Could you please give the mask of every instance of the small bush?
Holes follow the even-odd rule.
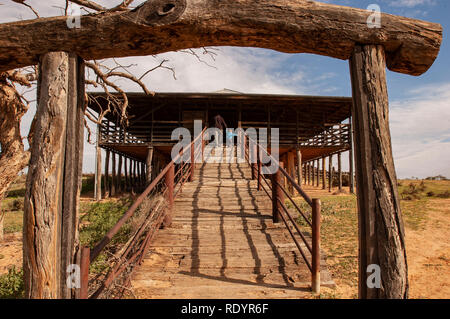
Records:
[[[430,197],[434,197],[435,195],[436,194],[432,191],[428,191],[430,192],[427,192],[427,196]]]
[[[13,210],[18,211],[23,211],[24,207],[24,200],[22,199],[16,199],[12,202],[12,206]]]
[[[23,271],[22,269],[18,270],[14,266],[7,272],[9,273],[4,275],[0,276],[0,299],[19,299],[24,297],[24,288]]]
[[[450,198],[450,193],[448,190],[438,195],[439,198]]]

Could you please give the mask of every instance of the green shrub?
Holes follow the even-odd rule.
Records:
[[[81,221],[83,225],[80,231],[80,241],[83,246],[85,245],[93,248],[117,222],[124,214],[130,205],[130,199],[124,199],[118,202],[95,203],[88,208],[86,215],[83,216]],[[131,227],[127,222],[112,239],[111,243],[107,247],[92,263],[89,270],[93,273],[100,273],[109,269],[108,257],[109,257],[108,251],[114,253],[116,245],[125,243],[128,240],[131,232]]]
[[[80,240],[82,244],[92,247],[104,237],[107,232],[111,229],[124,214],[130,205],[129,200],[122,200],[118,202],[95,203],[91,206],[86,215],[82,217],[82,221],[87,223],[80,229]],[[116,236],[113,237],[112,243],[124,243],[128,238],[127,236],[131,230],[125,224]]]
[[[0,276],[0,299],[19,299],[24,297],[24,288],[23,271],[22,269],[18,270],[13,266],[8,272],[7,274]]]

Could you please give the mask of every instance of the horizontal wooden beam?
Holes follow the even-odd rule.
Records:
[[[128,12],[93,14],[81,17],[81,28],[67,28],[67,17],[54,17],[0,24],[0,71],[37,64],[39,55],[53,51],[64,51],[75,52],[86,60],[116,57],[149,55],[189,48],[209,46],[238,46],[266,48],[289,53],[312,53],[346,60],[350,58],[356,44],[377,44],[385,47],[388,68],[393,71],[414,75],[419,75],[427,71],[437,57],[442,39],[442,27],[438,24],[386,14],[381,15],[381,28],[370,28],[367,24],[371,11],[311,1],[280,0],[275,3],[270,0],[261,0],[256,3],[252,0],[150,0]]]

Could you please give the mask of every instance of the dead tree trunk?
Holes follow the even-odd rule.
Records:
[[[68,298],[71,292],[66,285],[66,265],[74,263],[73,252],[76,239],[78,198],[81,187],[81,163],[83,147],[83,132],[84,106],[78,102],[84,100],[84,85],[76,80],[81,78],[82,70],[77,57],[61,52],[45,54],[41,57],[38,90],[38,106],[31,150],[32,154],[28,172],[24,211],[23,257],[26,298]]]
[[[404,237],[404,231],[397,188],[397,181],[392,154],[390,133],[388,117],[388,96],[386,82],[386,61],[383,46],[367,45],[356,47],[351,59],[350,64],[353,94],[353,105],[352,114],[354,131],[357,187],[359,218],[359,257],[360,265],[359,294],[360,298],[408,298],[407,264]],[[372,270],[368,272],[368,265],[376,265],[380,267],[381,284],[379,288],[370,288],[367,282]]]
[[[30,153],[24,150],[24,146],[20,132],[20,123],[22,116],[27,112],[27,106],[23,104],[12,85],[8,83],[7,79],[11,74],[11,72],[0,73],[0,144],[1,148],[0,153],[0,205],[10,185],[16,179],[19,172],[27,166],[30,157]],[[4,214],[0,209],[0,241],[3,237],[3,228]]]

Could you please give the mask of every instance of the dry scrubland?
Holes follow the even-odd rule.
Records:
[[[450,181],[431,181],[401,180],[399,184],[399,191],[402,198],[401,205],[405,223],[411,298],[450,298],[450,242],[448,234],[450,233]],[[323,288],[320,298],[357,298],[358,262],[356,199],[354,195],[334,195],[324,192],[319,195],[323,201],[322,248],[326,253],[328,266],[337,285],[335,289]],[[0,244],[0,297],[20,297],[23,289],[21,277],[21,257],[22,253],[21,234],[23,211],[24,177],[20,177],[11,187],[8,197],[2,202],[2,209],[6,212],[4,224],[5,238]],[[81,207],[82,224],[81,241],[85,244],[94,244],[112,226],[131,203],[131,198],[109,200],[96,203],[90,200],[93,188],[91,175],[83,179],[83,197]],[[92,266],[93,273],[103,271],[109,266],[100,258]],[[116,240],[117,244],[125,240],[130,229],[126,226]]]

